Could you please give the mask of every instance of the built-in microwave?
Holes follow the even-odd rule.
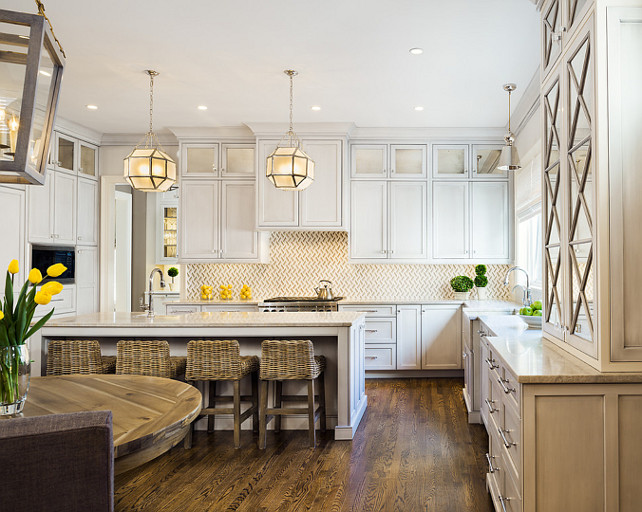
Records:
[[[56,279],[56,281],[69,284],[74,283],[75,277],[75,249],[72,247],[50,246],[44,246],[32,245],[31,260],[31,264],[32,268],[37,268],[45,278],[48,267],[57,263],[62,263],[67,269],[63,274]]]

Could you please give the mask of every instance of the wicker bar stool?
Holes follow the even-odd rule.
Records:
[[[309,439],[311,448],[316,446],[316,433],[315,424],[319,419],[321,432],[325,432],[326,423],[324,371],[326,364],[326,359],[322,356],[314,356],[314,348],[311,340],[263,340],[262,345],[262,353],[260,365],[259,440],[259,449],[266,449],[266,429],[269,422],[275,417],[275,433],[280,431],[282,415],[292,415],[307,411],[308,417]],[[282,383],[286,380],[305,380],[309,383],[307,397],[294,395],[282,395]],[[275,402],[272,408],[267,408],[269,381],[275,381]],[[294,402],[297,401],[307,401],[307,408],[283,407],[283,402]],[[318,379],[318,395],[315,395],[315,379]],[[315,410],[315,398],[319,405]]]
[[[187,345],[187,358],[186,381],[194,385],[199,381],[209,384],[209,404],[201,410],[201,415],[208,416],[208,432],[213,432],[215,415],[220,414],[234,414],[234,442],[235,448],[240,448],[240,438],[241,424],[253,415],[253,431],[258,433],[258,382],[259,360],[258,356],[240,356],[240,348],[237,340],[190,340]],[[216,395],[217,381],[233,381],[233,396]],[[251,375],[252,395],[242,397],[240,389],[241,381],[247,375]],[[241,413],[241,402],[251,402],[251,406]],[[217,407],[218,403],[231,403],[233,407]]]
[[[176,379],[185,373],[186,358],[170,356],[169,343],[165,340],[120,340],[117,344],[117,355],[116,374],[139,375],[162,377]]]
[[[111,374],[115,373],[116,367],[116,356],[102,356],[99,342],[96,340],[51,340],[48,345],[48,353],[46,367],[46,375],[94,374]]]

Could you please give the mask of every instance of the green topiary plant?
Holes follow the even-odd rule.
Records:
[[[170,267],[167,272],[168,276],[174,278],[179,275],[179,270],[175,267]]]
[[[487,269],[486,265],[482,264],[479,264],[475,266],[475,272],[477,276],[484,276],[486,273]]]
[[[455,292],[467,292],[471,290],[474,284],[473,280],[466,276],[457,276],[450,280],[450,284]]]
[[[482,287],[486,287],[488,283],[488,279],[485,275],[481,274],[479,274],[475,277],[474,282],[475,286],[478,288]]]

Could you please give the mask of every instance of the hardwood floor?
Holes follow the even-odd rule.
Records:
[[[266,451],[257,450],[257,437],[250,431],[242,431],[240,450],[233,449],[233,432],[195,433],[193,448],[185,451],[181,444],[154,461],[116,477],[115,511],[271,511],[420,511],[443,512],[492,511],[492,504],[485,487],[487,438],[483,425],[468,425],[462,395],[462,381],[458,379],[384,379],[366,381],[368,408],[353,442],[334,441],[331,430],[321,435],[317,449],[308,448],[307,431],[283,431],[278,436],[269,431]]]

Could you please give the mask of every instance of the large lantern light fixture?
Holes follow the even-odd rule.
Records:
[[[289,190],[303,190],[310,186],[314,179],[314,162],[301,148],[301,142],[293,131],[293,77],[297,75],[297,71],[285,69],[284,73],[289,76],[290,84],[290,108],[289,129],[279,143],[274,151],[267,157],[266,168],[266,176],[277,188]]]
[[[176,164],[164,150],[153,131],[153,91],[154,79],[159,73],[153,70],[145,70],[150,78],[150,111],[149,130],[143,139],[124,160],[124,176],[129,184],[136,190],[147,192],[166,192],[176,181]]]
[[[65,54],[54,34],[42,3],[37,0],[38,14],[23,13],[0,9],[0,183],[29,184],[44,185],[47,162],[65,62]]]
[[[513,83],[508,83],[503,86],[503,88],[508,94],[508,133],[504,136],[505,144],[503,147],[501,152],[497,169],[503,171],[516,171],[522,168],[518,154],[517,149],[514,145],[514,136],[511,130],[511,93],[518,87]]]

